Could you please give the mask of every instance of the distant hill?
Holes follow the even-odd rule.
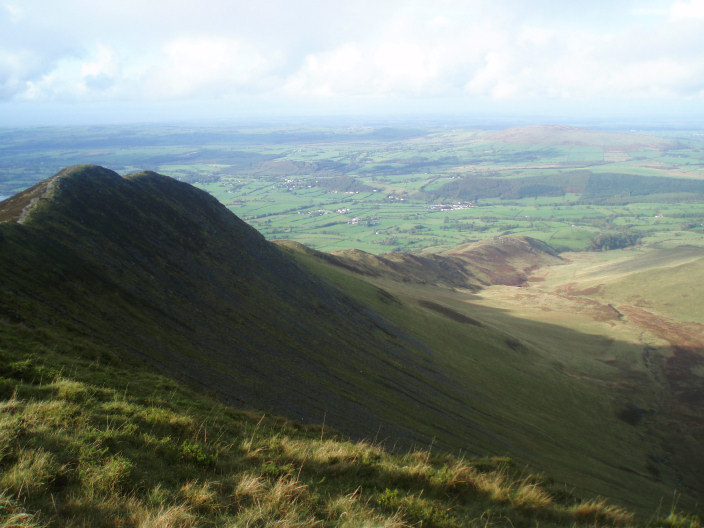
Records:
[[[492,240],[464,245],[442,254],[415,254],[400,252],[376,255],[359,250],[343,250],[328,254],[312,250],[294,242],[286,241],[277,241],[279,245],[288,246],[315,256],[331,264],[364,276],[375,277],[388,277],[396,281],[426,283],[451,287],[464,288],[475,291],[492,284],[518,285],[526,281],[528,273],[537,266],[559,264],[562,260],[554,249],[544,242],[524,236],[504,236]]]
[[[643,149],[660,149],[675,146],[674,142],[661,138],[642,134],[600,131],[562,125],[530,125],[532,126],[513,127],[485,137],[489,140],[528,145],[534,144],[551,145],[592,146],[629,151]]]

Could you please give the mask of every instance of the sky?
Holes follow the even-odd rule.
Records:
[[[588,0],[581,2],[558,0],[119,0],[0,0],[0,126],[56,125],[199,120],[251,120],[293,116],[431,116],[515,116],[549,118],[554,121],[586,118],[679,119],[695,121],[704,117],[704,0]]]

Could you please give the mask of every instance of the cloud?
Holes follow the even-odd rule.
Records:
[[[369,68],[370,64],[365,52],[352,42],[329,51],[308,54],[305,58],[301,67],[285,81],[283,88],[284,92],[291,95],[314,96],[327,97],[345,95],[363,95],[373,89],[372,84],[374,80]]]
[[[672,20],[695,19],[704,20],[704,0],[690,0],[689,2],[685,1],[677,0],[672,5],[670,9],[670,17]]]
[[[9,18],[12,23],[16,23],[22,20],[24,13],[23,9],[15,4],[11,3],[4,3],[2,6],[6,12],[9,16]]]
[[[32,59],[26,53],[18,52],[11,52],[0,49],[0,99],[9,99],[21,92],[24,87],[25,79],[30,76],[32,68],[29,65]]]
[[[249,45],[240,40],[224,37],[186,37],[167,42],[162,46],[160,64],[148,76],[146,82],[147,93],[156,98],[188,97],[200,94],[211,95],[223,95],[238,91],[248,91],[265,88],[268,75],[276,63],[276,55],[265,56]]]
[[[81,63],[81,76],[83,84],[83,90],[87,91],[92,90],[101,91],[105,91],[114,85],[120,74],[120,67],[115,51],[110,47],[105,45],[99,44],[94,59]]]
[[[662,7],[657,7],[659,17],[655,25],[625,24],[613,32],[594,25],[579,27],[565,26],[550,18],[532,18],[531,25],[521,21],[522,12],[517,8],[513,14],[486,18],[474,14],[452,17],[450,12],[425,18],[409,11],[385,22],[383,36],[373,40],[348,42],[334,49],[309,54],[300,69],[287,80],[286,88],[289,93],[328,96],[456,96],[459,92],[472,97],[487,97],[498,100],[613,98],[690,97],[699,93],[704,77],[700,63],[703,27],[681,28],[677,21],[668,20]]]
[[[16,96],[23,101],[75,101],[84,100],[89,101],[114,96],[119,90],[119,84],[125,83],[126,77],[125,72],[121,66],[115,50],[101,43],[97,43],[94,50],[89,54],[67,54],[46,65],[42,68],[38,68],[38,73],[25,79],[22,88]]]
[[[240,97],[327,99],[450,99],[513,101],[655,98],[691,98],[704,96],[704,0],[687,0],[614,3],[600,0],[581,5],[544,0],[526,3],[515,0],[436,0],[340,1],[288,0],[175,2],[171,0],[136,1],[36,0],[24,3],[8,1],[0,5],[8,16],[0,17],[0,99],[14,101],[148,101],[230,100]]]

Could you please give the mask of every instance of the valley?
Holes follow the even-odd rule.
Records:
[[[0,195],[16,193],[71,164],[92,163],[109,167],[121,174],[149,169],[192,184],[207,191],[269,239],[291,239],[326,252],[354,248],[372,253],[445,251],[465,243],[508,234],[525,235],[548,242],[561,251],[588,249],[598,234],[630,234],[652,243],[700,244],[704,233],[704,136],[697,129],[624,130],[545,125],[501,129],[493,125],[430,125],[324,126],[300,124],[285,126],[145,126],[85,127],[0,130]]]
[[[520,446],[523,458],[538,467],[561,468],[556,475],[570,467],[575,473],[567,480],[593,492],[605,488],[612,497],[636,482],[644,495],[654,481],[688,482],[688,486],[700,487],[698,471],[690,466],[700,459],[701,411],[700,406],[702,331],[701,316],[679,317],[642,309],[660,304],[662,294],[657,282],[638,290],[639,297],[627,300],[598,293],[606,284],[615,285],[630,278],[628,269],[644,269],[656,276],[671,268],[700,260],[703,254],[701,248],[685,248],[666,259],[662,250],[640,249],[609,253],[561,254],[562,261],[536,267],[530,255],[523,263],[529,271],[524,282],[509,276],[508,284],[492,284],[480,289],[443,285],[434,277],[427,282],[408,280],[404,269],[394,275],[374,275],[368,267],[351,272],[391,294],[398,318],[385,311],[397,324],[405,324],[415,336],[442,353],[444,361],[482,396],[481,403],[473,403],[494,430],[501,430],[505,450]],[[492,261],[496,269],[513,259],[514,265],[527,255],[520,251]],[[349,255],[345,270],[354,269],[361,256]],[[612,484],[591,480],[598,473]],[[507,237],[498,247],[514,246]],[[698,296],[698,284],[691,287],[691,295]],[[619,449],[617,445],[628,446],[628,455]],[[502,413],[511,408],[510,418]],[[572,458],[578,451],[580,460]]]
[[[520,288],[496,285],[483,290],[478,304],[508,309],[515,316],[565,326],[646,346],[704,346],[704,339],[701,326],[704,322],[701,299],[704,293],[696,277],[702,268],[704,249],[690,246],[671,249],[644,248],[616,251],[608,254],[592,253],[562,253],[565,264],[535,270],[526,285]],[[686,282],[676,275],[690,273]]]

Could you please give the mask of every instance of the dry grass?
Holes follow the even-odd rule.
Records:
[[[590,499],[568,508],[568,512],[580,523],[593,523],[615,525],[623,526],[632,524],[635,518],[634,514],[618,506],[610,505],[606,499]]]
[[[39,498],[50,490],[57,475],[63,470],[80,485],[67,502],[74,511],[87,511],[83,523],[103,522],[118,525],[153,528],[188,528],[212,523],[214,519],[226,519],[232,526],[293,528],[322,526],[355,527],[458,526],[475,524],[486,509],[501,511],[490,518],[510,519],[522,510],[539,512],[542,517],[582,524],[628,525],[633,519],[632,514],[601,501],[587,501],[569,508],[556,504],[552,496],[534,478],[516,478],[502,461],[475,467],[471,462],[446,456],[437,459],[426,449],[395,456],[370,443],[282,434],[261,420],[243,430],[237,444],[239,450],[215,441],[219,467],[229,469],[216,480],[213,465],[199,466],[196,459],[184,460],[178,455],[182,438],[203,442],[198,449],[208,449],[206,423],[173,410],[118,401],[100,402],[87,397],[82,406],[94,405],[101,415],[111,412],[102,425],[88,418],[75,401],[98,391],[62,381],[55,400],[30,401],[15,397],[0,404],[6,412],[0,416],[0,437],[4,440],[0,458],[6,469],[0,473],[0,484],[7,495],[25,501]],[[111,452],[123,437],[160,457],[172,452],[170,465],[188,467],[194,478],[182,479],[176,488],[154,479],[141,496],[128,488],[140,468],[128,455]],[[22,436],[51,432],[59,437],[72,434],[83,438],[78,461],[63,467],[52,452],[38,447],[14,447]],[[34,517],[15,507],[4,512],[4,527],[40,526]],[[129,424],[129,417],[137,417],[142,425]],[[167,477],[169,466],[158,469]]]
[[[189,481],[180,488],[180,495],[185,499],[185,503],[197,510],[218,510],[218,504],[219,492],[221,487],[219,483],[211,481],[209,482]]]
[[[330,498],[325,508],[328,520],[333,521],[341,528],[353,528],[362,527],[375,528],[379,527],[390,528],[404,528],[410,525],[404,519],[401,511],[396,511],[390,515],[378,512],[370,503],[370,499],[362,500],[360,488],[350,493],[341,495]]]
[[[32,449],[20,448],[17,454],[15,463],[2,473],[0,477],[0,487],[14,496],[24,496],[33,497],[46,492],[52,479],[57,475],[59,468],[55,456],[51,453],[41,449]]]
[[[277,438],[275,442],[269,442],[267,449],[275,448],[279,450],[283,456],[305,463],[322,464],[328,465],[335,464],[355,464],[363,460],[375,460],[381,458],[384,452],[382,448],[365,441],[351,442],[338,439],[297,439],[286,436]]]
[[[79,382],[63,378],[57,380],[51,385],[56,391],[56,395],[59,399],[74,402],[83,402],[92,396],[94,392],[91,387]]]
[[[45,524],[40,523],[34,515],[28,513],[11,498],[4,493],[0,493],[0,528],[43,528]]]
[[[504,502],[509,500],[511,486],[508,480],[508,476],[504,470],[486,471],[480,471],[473,466],[468,464],[460,459],[447,467],[441,478],[441,482],[450,490],[461,490],[469,488],[478,492],[486,495],[492,500],[500,502]]]
[[[326,504],[325,511],[329,519],[343,519],[352,515],[352,513],[360,508],[360,488],[358,488],[352,492],[331,497],[329,499]]]
[[[296,426],[288,422],[240,413],[188,392],[176,392],[172,384],[167,395],[152,389],[159,381],[138,379],[134,386],[150,388],[137,395],[63,377],[36,383],[17,382],[18,390],[0,404],[0,528],[34,528],[46,526],[108,526],[158,528],[190,528],[198,526],[277,527],[386,527],[527,526],[541,518],[541,524],[558,526],[633,525],[634,515],[601,499],[578,503],[551,495],[540,479],[520,473],[505,459],[467,460],[422,449],[396,455],[375,444],[326,436],[324,431]],[[655,525],[670,528],[702,528],[695,518],[671,516]],[[95,376],[92,366],[86,377]]]
[[[666,528],[702,528],[702,519],[697,516],[671,511],[667,517],[657,520],[656,525]]]
[[[115,455],[103,459],[95,463],[86,463],[79,469],[82,482],[88,496],[92,496],[107,494],[113,494],[118,491],[126,484],[134,468],[133,463],[128,459],[119,455]]]
[[[149,509],[135,501],[130,505],[132,513],[130,517],[130,522],[137,528],[194,528],[201,525],[196,516],[190,510],[187,504],[181,504],[169,506],[161,506],[157,509]]]
[[[310,497],[307,486],[298,480],[287,477],[282,477],[262,488],[264,481],[250,475],[238,483],[239,496],[249,498],[248,504],[241,508],[236,518],[240,525],[249,527],[268,526],[292,527],[315,526],[319,525],[323,522],[311,513]]]
[[[233,496],[237,501],[252,500],[261,500],[265,494],[267,489],[267,485],[266,481],[262,476],[247,472],[241,475],[235,489]]]

